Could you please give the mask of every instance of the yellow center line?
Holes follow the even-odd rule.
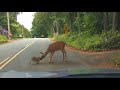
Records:
[[[1,62],[0,61],[0,65],[1,65],[11,57],[9,57],[7,58]]]
[[[9,63],[22,52],[26,49],[31,45],[36,42],[34,41],[28,45],[20,51],[7,61],[0,67],[0,70],[3,68]]]
[[[30,45],[28,44],[26,45],[24,46],[26,46]]]

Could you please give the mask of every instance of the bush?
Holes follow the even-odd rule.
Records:
[[[120,66],[120,54],[115,55],[112,59],[111,59],[114,64]]]
[[[119,64],[120,64],[120,57],[117,57],[112,60],[114,62],[112,63]]]
[[[112,32],[111,31],[107,32],[107,33],[106,37],[104,32],[101,36],[102,40],[101,42],[97,47],[104,49],[111,49],[120,48],[120,33],[116,32]]]
[[[67,34],[65,34],[53,37],[57,40],[62,41],[63,41],[72,46],[83,50],[96,50],[94,51],[103,50],[116,48],[120,48],[120,33],[116,32],[112,32],[110,31],[106,33],[108,34],[104,33],[96,35],[95,34],[93,35],[89,33],[89,31],[85,32],[80,33],[82,34],[78,34],[75,32],[70,32]]]
[[[67,36],[64,34],[61,35],[57,36],[57,35],[53,37],[57,40],[60,41],[62,41],[67,42],[66,38],[67,40]]]
[[[0,43],[3,43],[8,41],[7,37],[6,36],[0,35]]]

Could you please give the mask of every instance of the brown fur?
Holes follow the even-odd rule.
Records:
[[[40,57],[32,57],[32,58],[29,63],[30,65],[31,61],[38,63],[36,64],[39,64],[40,58]]]
[[[65,48],[66,43],[65,43],[62,41],[58,41],[56,42],[55,42],[49,45],[48,48],[45,53],[42,53],[41,51],[42,56],[40,58],[41,61],[49,52],[51,54],[49,62],[50,63],[52,59],[52,57],[55,51],[61,50],[61,51],[63,54],[63,62],[65,58],[64,56],[66,56],[67,58],[66,52],[64,48]],[[67,60],[66,59],[66,61],[67,61]]]

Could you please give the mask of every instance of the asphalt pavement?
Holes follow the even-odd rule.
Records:
[[[40,52],[42,52],[44,53],[48,47],[48,45],[52,43],[54,41],[52,41],[47,38],[25,38],[27,39],[22,39],[11,43],[0,45],[0,52],[1,50],[0,57],[0,62],[2,62],[4,60],[9,57],[8,61],[9,59],[10,61],[5,65],[1,68],[1,71],[8,71],[12,70],[17,71],[47,71],[52,70],[52,71],[60,69],[72,68],[89,67],[99,64],[101,62],[103,62],[108,59],[103,59],[105,58],[101,56],[103,55],[98,53],[94,54],[85,54],[78,51],[72,50],[68,47],[66,45],[65,49],[67,53],[68,58],[68,62],[63,62],[63,59],[62,52],[60,51],[55,52],[53,58],[55,62],[56,63],[49,63],[49,53],[42,61],[42,63],[38,64],[37,64],[33,62],[30,65],[29,63],[32,57],[36,56],[37,57],[41,56]],[[111,53],[110,57],[112,55]],[[6,59],[6,61],[5,64],[7,61]],[[118,51],[117,53],[119,53]]]

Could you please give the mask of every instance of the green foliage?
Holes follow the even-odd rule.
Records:
[[[109,31],[105,32],[104,29],[104,16],[103,12],[37,12],[33,21],[33,25],[32,30],[31,32],[33,36],[39,37],[43,34],[48,34],[51,38],[53,35],[56,40],[64,41],[68,44],[77,48],[79,48],[83,50],[103,50],[115,48],[120,48],[120,36],[119,32],[111,32],[112,27],[113,13],[109,12],[108,16],[108,20],[109,24],[108,25]],[[55,21],[59,24],[58,28],[59,30],[59,34],[58,36],[54,36],[53,29],[54,28],[53,25]],[[68,26],[70,30],[70,32],[66,34],[64,34],[64,24],[68,24]]]
[[[7,36],[0,35],[0,43],[3,43],[8,41],[9,40],[5,37]]]
[[[32,36],[31,32],[25,28],[23,28],[24,32],[23,31],[23,36],[26,38],[31,38]]]
[[[34,36],[37,37],[41,37],[42,33],[44,36],[47,36],[48,33],[48,36],[51,36],[49,37],[53,36],[54,21],[57,21],[58,23],[59,34],[63,34],[64,30],[63,31],[64,25],[65,22],[66,24],[68,20],[69,22],[68,13],[66,12],[37,12],[34,16],[36,17],[33,19],[32,26],[32,31],[31,32],[34,38]]]
[[[117,65],[118,64],[120,64],[120,57],[118,57],[114,59],[113,62],[114,63]]]
[[[90,31],[91,34],[97,34],[102,32],[103,28],[103,14],[96,12],[85,12],[83,13],[78,13],[78,15],[74,23],[75,27],[76,25],[77,30],[75,29],[74,31],[78,31],[79,33],[83,31]]]
[[[103,50],[115,48],[120,48],[120,33],[115,32],[110,34],[110,32],[106,33],[108,34],[108,39],[109,40],[105,41],[105,33],[94,35],[92,35],[88,32],[84,32],[80,34],[76,34],[75,32],[73,33],[71,32],[66,35],[65,34],[58,36],[53,37],[57,40],[64,41],[68,44],[77,48],[84,50],[93,50],[97,51],[99,50]]]
[[[112,62],[116,65],[120,66],[120,54],[115,55],[112,59]]]
[[[35,14],[35,18],[33,20],[32,24],[32,28],[31,32],[33,36],[34,38],[34,36],[37,37],[41,37],[41,35],[47,36],[47,34],[50,34],[52,23],[52,21],[50,17],[50,13],[44,12],[38,12]]]
[[[19,37],[19,36],[21,33],[21,29],[22,25],[21,24],[17,22],[17,15],[20,13],[18,12],[9,12],[10,26],[10,31],[13,35],[13,37]],[[6,29],[8,28],[7,21],[7,12],[0,12],[0,26],[1,26]]]
[[[66,42],[67,40],[67,36],[64,34],[63,34],[59,36],[54,36],[54,38],[60,41],[62,41]]]
[[[46,33],[50,36],[54,36],[52,35],[53,33],[53,22],[56,20],[59,24],[59,34],[63,34],[65,32],[63,31],[64,25],[65,23],[69,25],[67,26],[71,28],[69,29],[74,32],[81,33],[81,32],[90,31],[89,33],[93,34],[97,34],[102,33],[103,27],[104,26],[103,19],[103,13],[101,12],[38,12],[34,15],[35,17],[32,24],[33,24],[32,28],[32,32],[33,36],[39,37],[43,34],[47,34]]]
[[[97,46],[98,48],[107,49],[111,49],[120,48],[120,33],[116,31],[117,32],[113,32],[109,31],[109,33],[108,31],[106,36],[104,32],[101,36],[102,38],[102,39],[101,43]]]

